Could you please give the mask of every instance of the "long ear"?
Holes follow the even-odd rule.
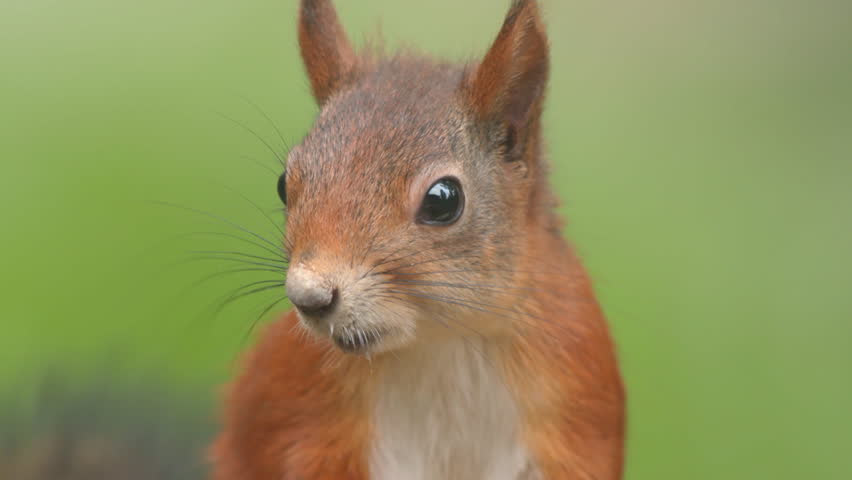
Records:
[[[510,130],[511,137],[515,129],[519,135],[531,121],[536,120],[540,114],[549,68],[548,42],[535,0],[513,0],[510,10],[496,39],[481,63],[469,73],[466,79],[465,92],[470,106],[478,120],[504,123]]]
[[[311,83],[313,93],[318,103],[322,106],[327,100],[346,80],[354,72],[355,62],[355,54],[338,19],[337,14],[331,0],[301,0],[298,28],[299,43],[304,64]]]

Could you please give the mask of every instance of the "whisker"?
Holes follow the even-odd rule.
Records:
[[[479,289],[503,292],[507,290],[517,290],[527,292],[537,292],[548,293],[556,295],[562,295],[565,293],[549,289],[544,289],[533,287],[521,287],[497,285],[458,283],[409,280],[385,280],[376,285],[387,285],[385,284],[398,285],[433,286],[437,287],[458,288],[471,290],[475,291]]]
[[[284,167],[284,161],[283,156],[278,153],[264,138],[252,129],[246,125],[220,112],[216,113],[223,118],[232,122],[239,126],[251,134],[265,145],[268,150],[272,153],[274,158]]]
[[[441,246],[434,246],[424,249],[416,249],[406,254],[394,258],[394,255],[405,249],[408,245],[403,245],[384,257],[369,270],[368,274],[380,266],[390,263],[400,261],[415,255],[427,253],[439,249]],[[430,259],[412,264],[396,267],[395,268],[376,273],[381,274],[390,273],[398,269],[409,267],[425,263],[450,259],[465,258],[469,255],[469,252],[461,252],[464,256],[455,255],[443,257],[435,259]]]
[[[281,173],[276,171],[269,166],[253,157],[246,155],[240,155],[239,158],[250,161],[254,163],[258,166],[268,171],[275,177],[280,177]]]
[[[285,272],[285,265],[264,263],[265,262],[256,262],[238,258],[213,256],[198,256],[187,259],[187,261],[214,261],[214,260],[226,262],[240,263],[247,265],[268,267],[276,269],[281,272]]]
[[[456,299],[449,297],[445,297],[436,295],[421,293],[409,290],[398,290],[388,289],[384,291],[391,293],[395,293],[420,298],[437,301],[469,308],[486,313],[496,313],[489,310],[478,308],[460,299]],[[478,302],[470,302],[475,304]]]
[[[555,275],[567,278],[576,278],[576,275],[569,275],[564,273],[541,271],[519,270],[507,268],[496,268],[474,269],[467,268],[465,269],[459,269],[417,272],[409,272],[393,273],[394,276],[414,276],[438,274],[461,273],[495,273],[499,272],[504,273],[522,273],[534,275]]]
[[[487,255],[466,249],[451,255],[447,255],[437,258],[429,258],[416,262],[392,267],[375,273],[376,275],[395,274],[401,270],[415,266],[452,260],[486,258]],[[416,250],[402,256],[390,258],[403,248],[394,251],[394,253],[384,258],[370,269],[370,273],[374,271],[376,267],[404,259],[419,254],[425,254],[434,250],[439,250],[442,246],[434,246],[428,249]],[[534,271],[515,269],[503,269],[493,268],[487,271],[496,272],[511,272],[535,274],[542,273],[570,278],[572,275],[566,275],[564,271],[550,268],[546,268],[539,271]],[[552,267],[552,259],[544,258],[529,254],[520,254],[515,251],[512,255],[520,259],[531,260],[533,264],[541,264],[548,267]],[[499,240],[520,237],[520,235],[503,235],[495,238]],[[441,270],[433,273],[453,273],[457,270]],[[458,270],[460,272],[472,272],[476,270]],[[570,264],[574,264],[578,261],[572,258]],[[411,273],[405,272],[398,275],[411,275]],[[423,274],[431,272],[420,272],[417,274]],[[486,271],[484,268],[478,271]]]
[[[360,257],[360,263],[363,264],[366,260],[366,259],[370,252],[374,249],[375,245],[378,235],[378,231],[373,233],[370,239],[367,243],[367,248],[362,248],[362,253]]]
[[[515,315],[525,316],[561,329],[573,337],[576,332],[564,326],[528,312],[475,301],[422,293],[409,290],[393,290],[389,289],[384,291],[391,293],[406,295],[417,298],[421,298],[458,306],[500,317],[522,322],[525,321]],[[525,324],[532,327],[536,327],[534,323],[525,322]],[[501,310],[508,313],[503,313],[489,309]]]
[[[165,247],[172,248],[181,240],[194,237],[211,236],[215,236],[233,239],[245,244],[251,245],[271,254],[283,260],[286,260],[285,251],[281,250],[274,250],[266,245],[240,235],[227,232],[209,231],[202,231],[198,232],[191,232],[174,235],[157,242],[144,250],[142,255],[161,249]]]
[[[453,318],[446,314],[439,314],[439,318],[435,318],[436,321],[444,327],[448,329],[450,328],[449,322],[470,332],[481,340],[485,340],[485,336],[480,332],[463,322]],[[482,349],[473,343],[470,339],[465,336],[459,337],[470,347],[480,355],[483,360],[493,368],[495,368],[493,364]],[[405,301],[397,297],[391,295],[383,296],[383,297],[392,301],[400,302],[404,304]]]
[[[225,232],[195,232],[190,234],[181,235],[181,237],[200,236],[204,235],[219,236],[235,239],[262,249],[283,260],[287,260],[286,251],[274,250],[265,245],[238,235]]]
[[[232,274],[251,272],[284,273],[282,270],[269,268],[236,268],[215,272],[205,276],[194,282],[182,291],[178,298],[182,297],[194,289],[213,279]]]
[[[227,189],[239,196],[244,200],[250,204],[260,212],[277,231],[283,238],[284,235],[284,231],[257,203],[253,201],[245,195],[238,191],[230,187],[222,185]]]
[[[274,248],[278,248],[279,246],[262,236],[230,220],[212,213],[198,209],[168,202],[158,201],[153,201],[153,203],[164,206],[180,209],[215,219],[243,232],[251,235]]]
[[[272,258],[249,254],[241,252],[235,251],[206,250],[205,250],[193,250],[186,253],[197,254],[203,254],[201,255],[211,254],[232,255],[242,257],[268,261],[270,262],[279,263],[283,266],[286,266],[287,262],[285,259]]]
[[[480,255],[466,254],[467,255],[450,256],[425,260],[391,268],[375,273],[378,275],[398,274],[396,272],[403,269],[425,264],[450,260],[455,260],[471,258],[478,258]],[[420,252],[414,252],[406,257],[409,257]]]
[[[247,97],[240,95],[241,98],[248,103],[253,107],[263,116],[276,132],[285,150],[291,150],[281,131],[277,125],[263,109],[256,103],[251,100]]]
[[[282,295],[284,296],[279,297],[262,310],[258,316],[256,317],[247,330],[244,335],[243,342],[245,343],[253,331],[256,326],[264,316],[270,312],[274,308],[279,304],[287,299],[286,295]]]
[[[392,253],[385,257],[379,262],[375,264],[359,278],[361,279],[365,278],[369,275],[377,268],[382,265],[389,263],[396,260],[387,260],[397,253],[405,248],[407,246],[401,246],[392,252]],[[415,254],[419,252],[413,252],[410,254],[406,256],[409,256]]]
[[[268,280],[264,281],[254,282],[239,288],[218,305],[213,314],[214,317],[218,316],[227,306],[245,297],[266,291],[279,288],[284,287],[284,282],[277,280]],[[248,288],[258,285],[263,285],[266,284],[266,286],[260,287],[245,291]]]

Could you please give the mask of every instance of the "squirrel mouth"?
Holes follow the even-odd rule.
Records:
[[[343,328],[332,336],[333,341],[339,349],[347,353],[355,354],[364,353],[380,342],[385,332],[374,329],[366,330],[354,328]]]

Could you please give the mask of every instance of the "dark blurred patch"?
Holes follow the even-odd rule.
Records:
[[[0,479],[31,480],[182,480],[205,478],[204,449],[213,424],[206,414],[192,409],[189,402],[183,402],[160,384],[145,382],[146,387],[124,387],[104,380],[88,382],[82,387],[58,376],[53,376],[44,381],[34,408],[22,415],[14,408],[2,408],[0,415]]]

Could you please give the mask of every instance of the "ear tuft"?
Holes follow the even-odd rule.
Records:
[[[337,14],[331,0],[302,0],[299,13],[298,36],[302,57],[309,78],[314,96],[319,104],[323,105],[334,92],[339,89],[355,69],[355,54],[338,19]]]
[[[481,63],[467,75],[464,88],[470,107],[478,120],[504,122],[520,130],[540,114],[540,108],[544,95],[549,69],[548,41],[539,14],[536,0],[514,0],[497,37]]]

